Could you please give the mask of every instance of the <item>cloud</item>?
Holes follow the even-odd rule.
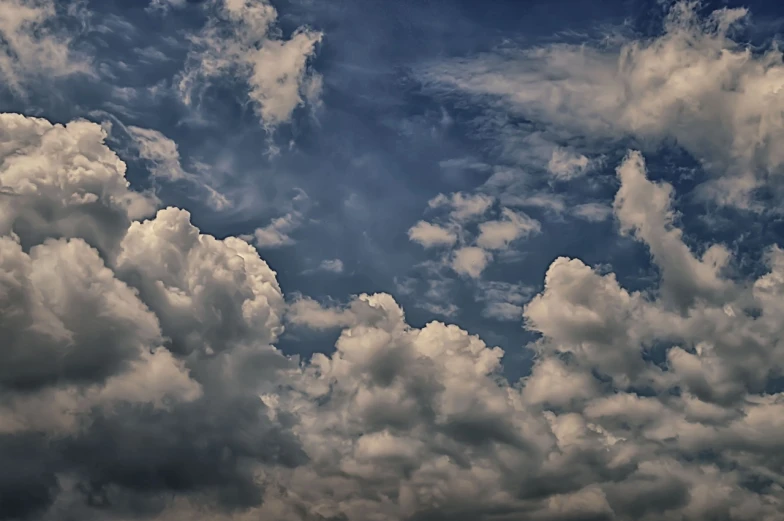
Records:
[[[450,195],[440,194],[428,202],[429,208],[440,208],[445,207],[450,210],[450,216],[454,221],[463,222],[479,217],[487,212],[493,204],[493,198],[484,194],[467,194],[460,192],[455,192]]]
[[[344,270],[344,264],[342,260],[338,259],[328,259],[320,262],[319,269],[322,271],[341,274]]]
[[[271,423],[257,394],[265,386],[255,378],[290,364],[272,345],[282,331],[283,299],[274,274],[250,245],[234,237],[220,241],[202,234],[190,224],[186,211],[163,209],[152,219],[138,221],[154,208],[147,197],[129,190],[123,162],[104,144],[106,134],[99,125],[81,120],[62,125],[14,114],[1,115],[0,169],[2,229],[0,233],[0,325],[5,363],[0,374],[0,453],[29,462],[0,470],[0,501],[3,518],[55,519],[64,516],[93,517],[104,504],[104,516],[115,517],[126,507],[137,514],[160,512],[160,495],[175,491],[184,496],[206,494],[217,509],[258,502],[261,491],[249,463],[267,461],[285,466],[299,463],[304,456],[292,439]],[[260,447],[237,434],[251,431],[266,441]]]
[[[598,203],[585,203],[577,205],[572,208],[572,214],[587,221],[594,222],[604,221],[612,215],[612,207]]]
[[[217,210],[222,210],[231,206],[231,202],[223,195],[197,176],[184,170],[181,164],[181,158],[177,144],[157,130],[142,128],[134,126],[129,126],[125,128],[138,150],[139,156],[151,165],[151,172],[156,179],[163,179],[170,182],[181,181],[186,181],[194,185],[200,190],[207,193],[207,201],[211,207]]]
[[[647,245],[662,272],[662,290],[680,303],[693,298],[710,298],[727,291],[729,283],[721,278],[721,270],[726,267],[730,254],[726,248],[720,245],[713,245],[706,249],[701,259],[695,257],[681,238],[682,232],[673,225],[674,214],[671,205],[673,187],[663,183],[655,183],[648,180],[642,155],[638,152],[631,152],[616,171],[622,184],[615,197],[614,211],[620,223],[622,232],[633,234]]]
[[[274,218],[268,225],[256,229],[253,234],[252,238],[256,245],[262,248],[278,248],[292,245],[296,241],[289,235],[302,226],[305,219],[305,212],[309,204],[309,198],[304,191],[297,189],[295,194],[289,203],[290,210],[282,216]]]
[[[534,289],[523,285],[497,281],[478,281],[475,294],[476,301],[484,304],[481,316],[499,321],[519,321],[523,315],[523,306],[533,295]]]
[[[153,214],[158,203],[152,195],[131,191],[125,176],[126,166],[113,151],[103,144],[107,136],[105,130],[96,124],[81,120],[73,121],[65,125],[53,124],[43,119],[25,117],[20,114],[0,114],[0,127],[3,136],[0,142],[0,185],[3,191],[0,215],[0,234],[17,234],[25,248],[49,238],[82,238],[105,254],[114,251],[130,221]]]
[[[466,275],[472,278],[478,278],[492,259],[492,254],[480,248],[471,246],[467,246],[459,249],[454,252],[451,261],[451,266],[454,271],[461,275]]]
[[[522,237],[537,233],[541,230],[541,226],[539,222],[523,214],[504,208],[502,211],[502,219],[500,220],[482,222],[479,226],[480,233],[476,240],[478,246],[491,250],[506,249],[514,241]]]
[[[57,25],[66,17],[80,17],[79,6],[74,3],[66,7],[59,5],[53,0],[2,0],[0,4],[3,14],[0,25],[0,80],[17,95],[24,95],[25,89],[33,83],[76,74],[92,74],[92,65],[87,58],[73,49],[72,37]]]
[[[747,20],[747,10],[740,8],[717,10],[703,18],[698,15],[697,2],[681,1],[674,3],[664,23],[663,33],[654,38],[637,37],[615,32],[599,40],[574,44],[556,43],[530,48],[504,51],[438,64],[423,72],[423,80],[435,88],[459,89],[469,95],[479,97],[506,113],[511,110],[566,136],[587,137],[594,143],[617,141],[629,135],[652,149],[669,140],[675,142],[699,161],[715,177],[700,190],[722,203],[754,208],[753,191],[765,183],[777,188],[784,163],[781,116],[783,99],[778,93],[784,69],[781,52],[774,46],[759,51],[733,39],[733,29]],[[556,169],[571,163],[556,159]]]
[[[212,3],[218,16],[210,20],[201,32],[192,38],[192,48],[185,68],[179,78],[178,88],[185,102],[189,104],[198,99],[204,89],[219,78],[240,78],[248,84],[248,97],[264,126],[271,129],[290,120],[295,109],[306,102],[316,106],[319,102],[322,82],[321,76],[312,70],[309,65],[323,36],[321,32],[305,27],[298,28],[288,39],[283,39],[276,25],[278,15],[274,7],[266,1],[255,2],[250,0],[216,0]]]
[[[538,295],[524,285],[480,280],[493,255],[538,227],[531,218],[500,204],[495,196],[460,193],[435,198],[433,225],[456,233],[441,261],[471,279],[485,315],[504,321],[521,315],[528,333],[536,336],[532,370],[518,383],[504,378],[504,352],[456,325],[435,322],[413,325],[396,299],[384,293],[358,295],[340,303],[298,295],[287,300],[274,271],[251,244],[237,237],[218,239],[197,228],[185,210],[163,207],[153,196],[133,191],[125,177],[126,166],[106,144],[106,129],[84,120],[61,125],[13,113],[0,115],[0,431],[0,509],[2,519],[62,520],[181,519],[235,521],[244,519],[378,521],[522,519],[560,521],[580,519],[773,521],[781,518],[784,495],[781,482],[784,349],[784,250],[771,244],[761,274],[726,274],[733,253],[720,245],[691,248],[674,210],[675,187],[650,180],[641,152],[630,152],[617,168],[618,188],[611,211],[621,233],[647,247],[660,277],[648,291],[629,290],[615,274],[597,271],[578,258],[559,257],[550,264]],[[306,357],[287,356],[275,347],[289,327],[337,333],[334,349]],[[147,139],[139,151],[155,166],[175,169],[176,147],[153,132],[142,133]],[[283,217],[264,229],[280,245],[304,219],[301,193]],[[428,292],[444,312],[454,315],[446,281],[428,281]],[[575,215],[600,214],[586,203]]]
[[[408,230],[408,235],[411,240],[420,244],[426,248],[441,246],[453,246],[457,241],[457,234],[453,231],[441,226],[424,221],[420,221]]]
[[[558,179],[565,180],[575,177],[581,174],[588,168],[589,162],[588,158],[581,154],[560,147],[553,150],[552,154],[547,166],[550,173]]]
[[[292,238],[287,234],[298,228],[301,224],[301,216],[297,213],[292,212],[272,220],[270,224],[264,227],[255,229],[253,236],[256,244],[262,248],[275,248],[290,245],[294,243]]]

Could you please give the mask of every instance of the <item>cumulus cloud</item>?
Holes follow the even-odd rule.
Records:
[[[438,246],[451,246],[457,242],[457,234],[453,231],[439,225],[424,221],[420,221],[408,230],[408,235],[411,240],[418,243],[427,248]]]
[[[784,163],[781,113],[784,101],[779,92],[784,72],[781,52],[774,46],[761,51],[732,38],[733,28],[748,19],[745,8],[719,9],[704,18],[697,15],[698,2],[680,1],[673,4],[660,35],[651,39],[615,33],[598,41],[575,44],[554,43],[532,48],[506,51],[437,65],[422,73],[425,81],[434,86],[456,87],[466,93],[497,101],[501,110],[512,110],[568,135],[606,141],[631,136],[652,148],[668,140],[674,141],[701,162],[716,178],[702,187],[703,193],[729,205],[754,206],[753,191],[765,182],[777,187]],[[554,156],[555,170],[567,171],[583,162]]]
[[[247,83],[249,99],[262,122],[268,129],[290,120],[295,109],[305,103],[318,104],[321,92],[322,77],[310,68],[310,63],[323,36],[321,32],[305,27],[298,28],[288,39],[284,39],[276,25],[278,15],[274,7],[267,1],[237,0],[214,0],[208,4],[218,17],[211,18],[203,30],[192,38],[193,48],[177,85],[185,103],[191,103],[199,97],[203,89],[219,78],[238,77]]]
[[[66,76],[79,73],[92,74],[92,67],[88,59],[73,49],[72,38],[69,34],[58,27],[58,22],[62,21],[63,17],[80,15],[78,5],[60,5],[53,0],[1,0],[0,6],[4,15],[0,19],[0,81],[17,94],[24,95],[24,88],[29,86],[31,82]]]
[[[275,273],[247,242],[231,237],[220,240],[200,232],[185,211],[168,207],[152,215],[130,217],[123,165],[104,144],[100,126],[82,121],[61,127],[38,119],[4,115],[3,183],[28,196],[29,214],[12,196],[1,199],[5,226],[0,237],[0,327],[4,363],[0,373],[0,454],[0,499],[4,519],[280,519],[284,521],[460,519],[535,519],[702,520],[707,518],[774,521],[782,515],[780,419],[783,399],[770,385],[784,368],[781,338],[784,255],[777,247],[768,251],[768,273],[746,283],[725,281],[719,271],[672,296],[672,271],[705,268],[689,251],[672,219],[670,186],[649,182],[641,156],[632,152],[618,168],[620,186],[614,210],[622,229],[647,245],[661,271],[661,291],[642,293],[625,290],[613,274],[600,274],[578,259],[559,258],[548,268],[543,290],[531,300],[527,287],[482,282],[490,310],[505,320],[520,308],[529,330],[539,334],[532,371],[516,386],[502,376],[503,351],[454,325],[432,322],[421,327],[410,326],[400,305],[388,294],[362,294],[341,305],[300,296],[286,303]],[[303,359],[285,356],[273,347],[287,327],[340,331],[333,351]],[[467,276],[477,275],[487,251],[465,246],[455,254]],[[74,164],[79,150],[91,152]],[[43,145],[48,132],[58,139]]]
[[[123,162],[104,144],[106,134],[99,125],[79,120],[63,126],[14,114],[1,115],[0,171],[2,223],[0,239],[0,330],[4,362],[0,377],[0,453],[27,461],[0,469],[0,501],[3,519],[55,519],[72,516],[87,518],[98,514],[91,506],[110,505],[116,515],[126,507],[151,515],[161,510],[160,495],[176,490],[184,495],[205,494],[217,505],[255,504],[260,494],[256,476],[248,465],[255,460],[290,466],[304,457],[294,441],[271,423],[256,395],[263,386],[252,384],[249,367],[256,376],[289,364],[271,345],[282,331],[283,299],[274,274],[249,244],[234,237],[221,241],[199,233],[182,210],[168,209],[142,222],[155,206],[147,196],[129,190]],[[252,430],[267,433],[261,449],[235,434]]]
[[[472,278],[478,278],[487,266],[493,255],[479,247],[467,246],[459,249],[454,252],[451,261],[452,268],[459,274],[468,276]]]
[[[440,194],[428,202],[429,208],[440,208],[445,207],[450,210],[450,217],[459,222],[470,220],[481,216],[489,210],[493,203],[493,197],[483,194],[467,194],[460,192],[455,192],[450,195]]]
[[[448,210],[446,216],[436,217],[436,223],[420,220],[408,230],[408,238],[428,249],[438,247],[442,249],[440,264],[451,268],[456,273],[477,279],[493,258],[491,251],[498,250],[507,250],[516,240],[541,232],[540,222],[519,211],[504,207],[493,211],[498,214],[496,219],[487,218],[497,200],[493,196],[478,192],[473,194],[456,192],[449,195],[440,194],[429,201],[428,205],[431,210]],[[479,233],[471,233],[470,225],[476,225]],[[442,310],[446,309],[431,302],[430,307],[438,306]],[[452,313],[438,313],[447,316]]]

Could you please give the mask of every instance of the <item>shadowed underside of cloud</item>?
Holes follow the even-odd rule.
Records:
[[[633,151],[618,168],[620,186],[613,209],[622,229],[648,247],[662,274],[659,295],[625,291],[612,274],[601,275],[577,259],[559,258],[548,269],[543,290],[523,308],[528,329],[540,333],[533,372],[514,387],[500,376],[502,352],[456,326],[433,322],[420,329],[407,324],[403,310],[389,294],[361,295],[344,307],[327,307],[305,298],[286,305],[274,273],[247,242],[234,238],[219,240],[200,233],[184,210],[155,208],[156,202],[128,188],[123,164],[104,143],[104,130],[83,120],[63,126],[11,113],[0,117],[0,184],[3,188],[0,251],[0,329],[4,362],[0,371],[0,456],[0,519],[194,519],[367,520],[467,519],[776,520],[783,513],[781,421],[784,396],[766,391],[783,368],[784,254],[774,246],[769,253],[769,272],[756,280],[730,282],[721,273],[729,253],[717,245],[697,257],[684,243],[672,219],[671,186],[649,182],[641,154]],[[273,348],[283,329],[284,317],[290,328],[340,329],[335,351],[300,363]]]

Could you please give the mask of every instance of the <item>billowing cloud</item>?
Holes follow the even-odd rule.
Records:
[[[704,193],[722,202],[746,206],[753,205],[753,190],[768,181],[777,186],[784,162],[781,112],[784,102],[779,90],[784,74],[782,55],[776,46],[760,51],[732,38],[734,28],[748,17],[745,8],[718,9],[705,18],[698,16],[698,2],[684,1],[675,2],[664,23],[664,33],[654,38],[633,37],[616,33],[599,41],[574,44],[555,43],[527,49],[512,50],[436,65],[422,74],[432,86],[447,85],[469,94],[495,100],[504,111],[511,110],[575,137],[590,136],[592,140],[614,140],[631,135],[652,148],[671,139],[701,162],[717,178],[703,187]],[[569,165],[580,166],[582,159],[570,160],[554,156],[555,171],[570,172]]]
[[[288,39],[283,39],[276,25],[278,15],[274,7],[267,1],[239,0],[214,0],[211,4],[218,16],[210,19],[205,28],[192,39],[193,49],[179,80],[178,88],[186,103],[196,101],[205,87],[219,78],[237,77],[248,83],[248,96],[263,124],[270,129],[289,121],[295,109],[305,103],[317,104],[320,98],[322,81],[319,74],[310,69],[310,63],[323,36],[321,32],[305,27],[298,28]]]
[[[0,375],[0,456],[14,464],[0,467],[0,499],[3,519],[180,519],[382,520],[523,518],[562,521],[585,518],[652,521],[720,519],[772,521],[781,516],[780,439],[781,392],[769,389],[784,367],[781,338],[784,253],[773,247],[768,256],[769,273],[747,283],[726,281],[719,270],[699,279],[694,272],[711,268],[689,251],[672,219],[671,186],[649,182],[641,155],[631,152],[618,169],[620,185],[614,209],[622,229],[647,246],[661,271],[661,292],[640,293],[624,289],[613,274],[600,274],[578,259],[559,258],[548,268],[543,291],[529,301],[530,290],[518,285],[482,283],[489,311],[505,321],[521,309],[528,329],[539,334],[533,371],[515,387],[502,376],[502,352],[454,325],[435,322],[412,328],[399,304],[388,294],[361,294],[343,305],[298,297],[286,304],[275,274],[246,241],[231,237],[220,240],[200,232],[183,209],[167,208],[147,216],[133,215],[119,202],[136,198],[123,181],[124,165],[106,148],[100,126],[83,121],[60,127],[38,119],[5,114],[3,183],[24,194],[35,213],[24,213],[13,195],[1,199],[6,223],[0,241],[0,329],[4,362]],[[287,327],[340,330],[334,351],[304,360],[286,357],[273,346]],[[488,253],[479,247],[463,247],[454,257],[466,275],[477,276]],[[695,276],[694,284],[674,287],[675,274],[684,271]],[[91,153],[74,163],[80,149]]]

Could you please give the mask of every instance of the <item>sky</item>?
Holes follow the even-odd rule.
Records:
[[[0,521],[250,521],[778,521],[784,513],[784,248],[784,63],[780,49],[784,6],[772,1],[612,0],[598,3],[567,0],[0,0]]]

